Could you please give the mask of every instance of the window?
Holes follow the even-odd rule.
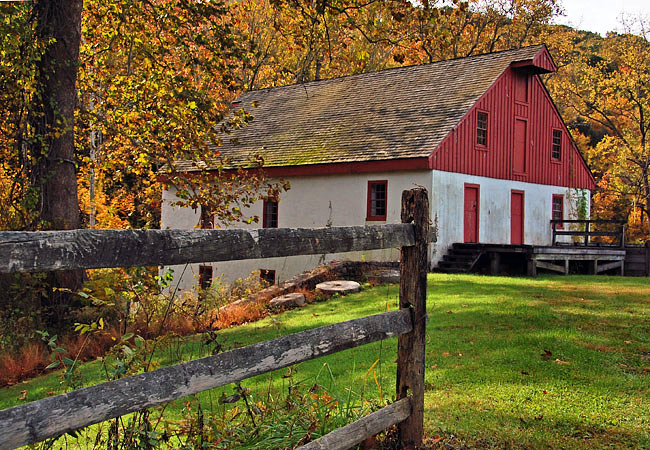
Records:
[[[552,204],[552,220],[561,220],[564,218],[563,211],[563,207],[564,199],[563,195],[553,195]],[[563,228],[563,223],[556,224],[556,228]]]
[[[562,131],[554,129],[552,132],[552,151],[551,155],[553,160],[559,161],[561,160],[562,146]]]
[[[276,270],[260,269],[260,279],[264,282],[269,283],[267,284],[271,285],[275,284],[276,274]]]
[[[201,265],[199,268],[199,287],[202,289],[207,289],[211,287],[213,275],[213,270],[212,266]]]
[[[200,224],[201,229],[213,229],[214,227],[214,216],[210,214],[208,214],[208,211],[206,207],[202,205],[201,207],[201,211]]]
[[[476,140],[477,145],[485,147],[487,146],[488,129],[488,113],[479,111],[477,114],[477,142]]]
[[[381,181],[369,181],[368,184],[367,212],[367,216],[366,220],[373,220],[382,221],[386,220],[387,210],[387,180],[383,180]]]
[[[264,200],[263,207],[263,228],[278,228],[278,202],[273,200]]]

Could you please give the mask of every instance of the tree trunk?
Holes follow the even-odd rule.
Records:
[[[34,100],[30,123],[34,134],[30,146],[34,164],[31,181],[39,194],[39,228],[54,229],[75,229],[80,227],[80,218],[77,191],[76,167],[74,159],[74,113],[77,101],[76,83],[81,32],[82,0],[35,0],[34,5],[37,41],[46,48],[38,65],[38,94]],[[46,301],[51,318],[60,325],[64,314],[72,300],[72,295],[53,289]],[[51,273],[47,280],[52,287],[62,287],[74,291],[80,287],[83,277],[82,270]]]
[[[82,0],[38,0],[34,3],[38,40],[47,47],[38,66],[39,97],[35,101],[32,121],[35,137],[32,146],[32,154],[36,160],[35,183],[40,191],[40,217],[49,229],[74,229],[79,227],[80,221],[77,194],[77,184],[74,157],[74,112],[77,100],[76,84],[80,39]]]

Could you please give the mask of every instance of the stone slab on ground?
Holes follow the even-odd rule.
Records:
[[[320,283],[316,285],[316,289],[326,293],[332,294],[336,293],[344,295],[349,293],[360,292],[360,284],[354,281],[346,280],[335,280],[333,281],[328,281]]]
[[[400,274],[399,270],[388,269],[386,270],[379,270],[368,273],[367,277],[369,282],[374,284],[395,283],[400,283]]]
[[[300,293],[290,293],[272,299],[269,303],[269,306],[274,307],[280,307],[284,308],[297,306],[300,307],[305,305],[305,298],[304,294]]]

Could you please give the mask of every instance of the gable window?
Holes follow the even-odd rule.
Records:
[[[477,114],[477,138],[476,142],[478,146],[487,147],[488,129],[488,113],[480,111]]]
[[[263,207],[263,228],[278,228],[278,201],[270,200],[264,200]]]
[[[212,266],[201,265],[199,268],[199,287],[202,289],[207,289],[211,287],[213,275],[213,270]]]
[[[563,220],[564,216],[563,209],[564,203],[564,199],[563,195],[553,195],[552,202],[552,220]],[[560,223],[555,226],[559,229],[563,228],[563,224]]]
[[[213,229],[214,227],[214,216],[210,214],[209,213],[207,207],[206,207],[202,205],[201,207],[200,226],[201,229]]]
[[[264,269],[260,269],[260,280],[270,285],[274,285],[276,280],[276,271],[274,270]]]
[[[552,150],[551,155],[553,160],[557,161],[561,161],[562,149],[562,130],[552,129]]]
[[[373,220],[382,221],[386,220],[387,210],[387,180],[382,180],[378,181],[368,181],[367,208],[367,215],[366,220]]]

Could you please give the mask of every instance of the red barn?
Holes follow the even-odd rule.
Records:
[[[237,131],[219,150],[233,166],[246,165],[253,155],[262,155],[268,175],[288,179],[292,188],[281,196],[280,202],[261,202],[248,212],[264,218],[262,226],[299,227],[362,225],[368,223],[399,222],[400,191],[419,185],[427,188],[431,197],[432,220],[439,236],[431,248],[431,263],[435,266],[454,243],[551,245],[551,218],[588,217],[590,192],[594,187],[594,178],[573,141],[539,75],[557,70],[545,45],[495,53],[244,93],[236,103],[254,115],[252,124]],[[274,261],[251,261],[209,265],[231,279],[261,268],[283,280],[324,260],[316,257],[292,257]],[[162,217],[163,228],[194,227],[201,213],[172,207],[175,191],[165,190]],[[397,253],[379,251],[351,257],[393,259]],[[197,167],[190,162],[179,162],[179,168],[190,172]],[[338,259],[351,255],[331,255]]]

